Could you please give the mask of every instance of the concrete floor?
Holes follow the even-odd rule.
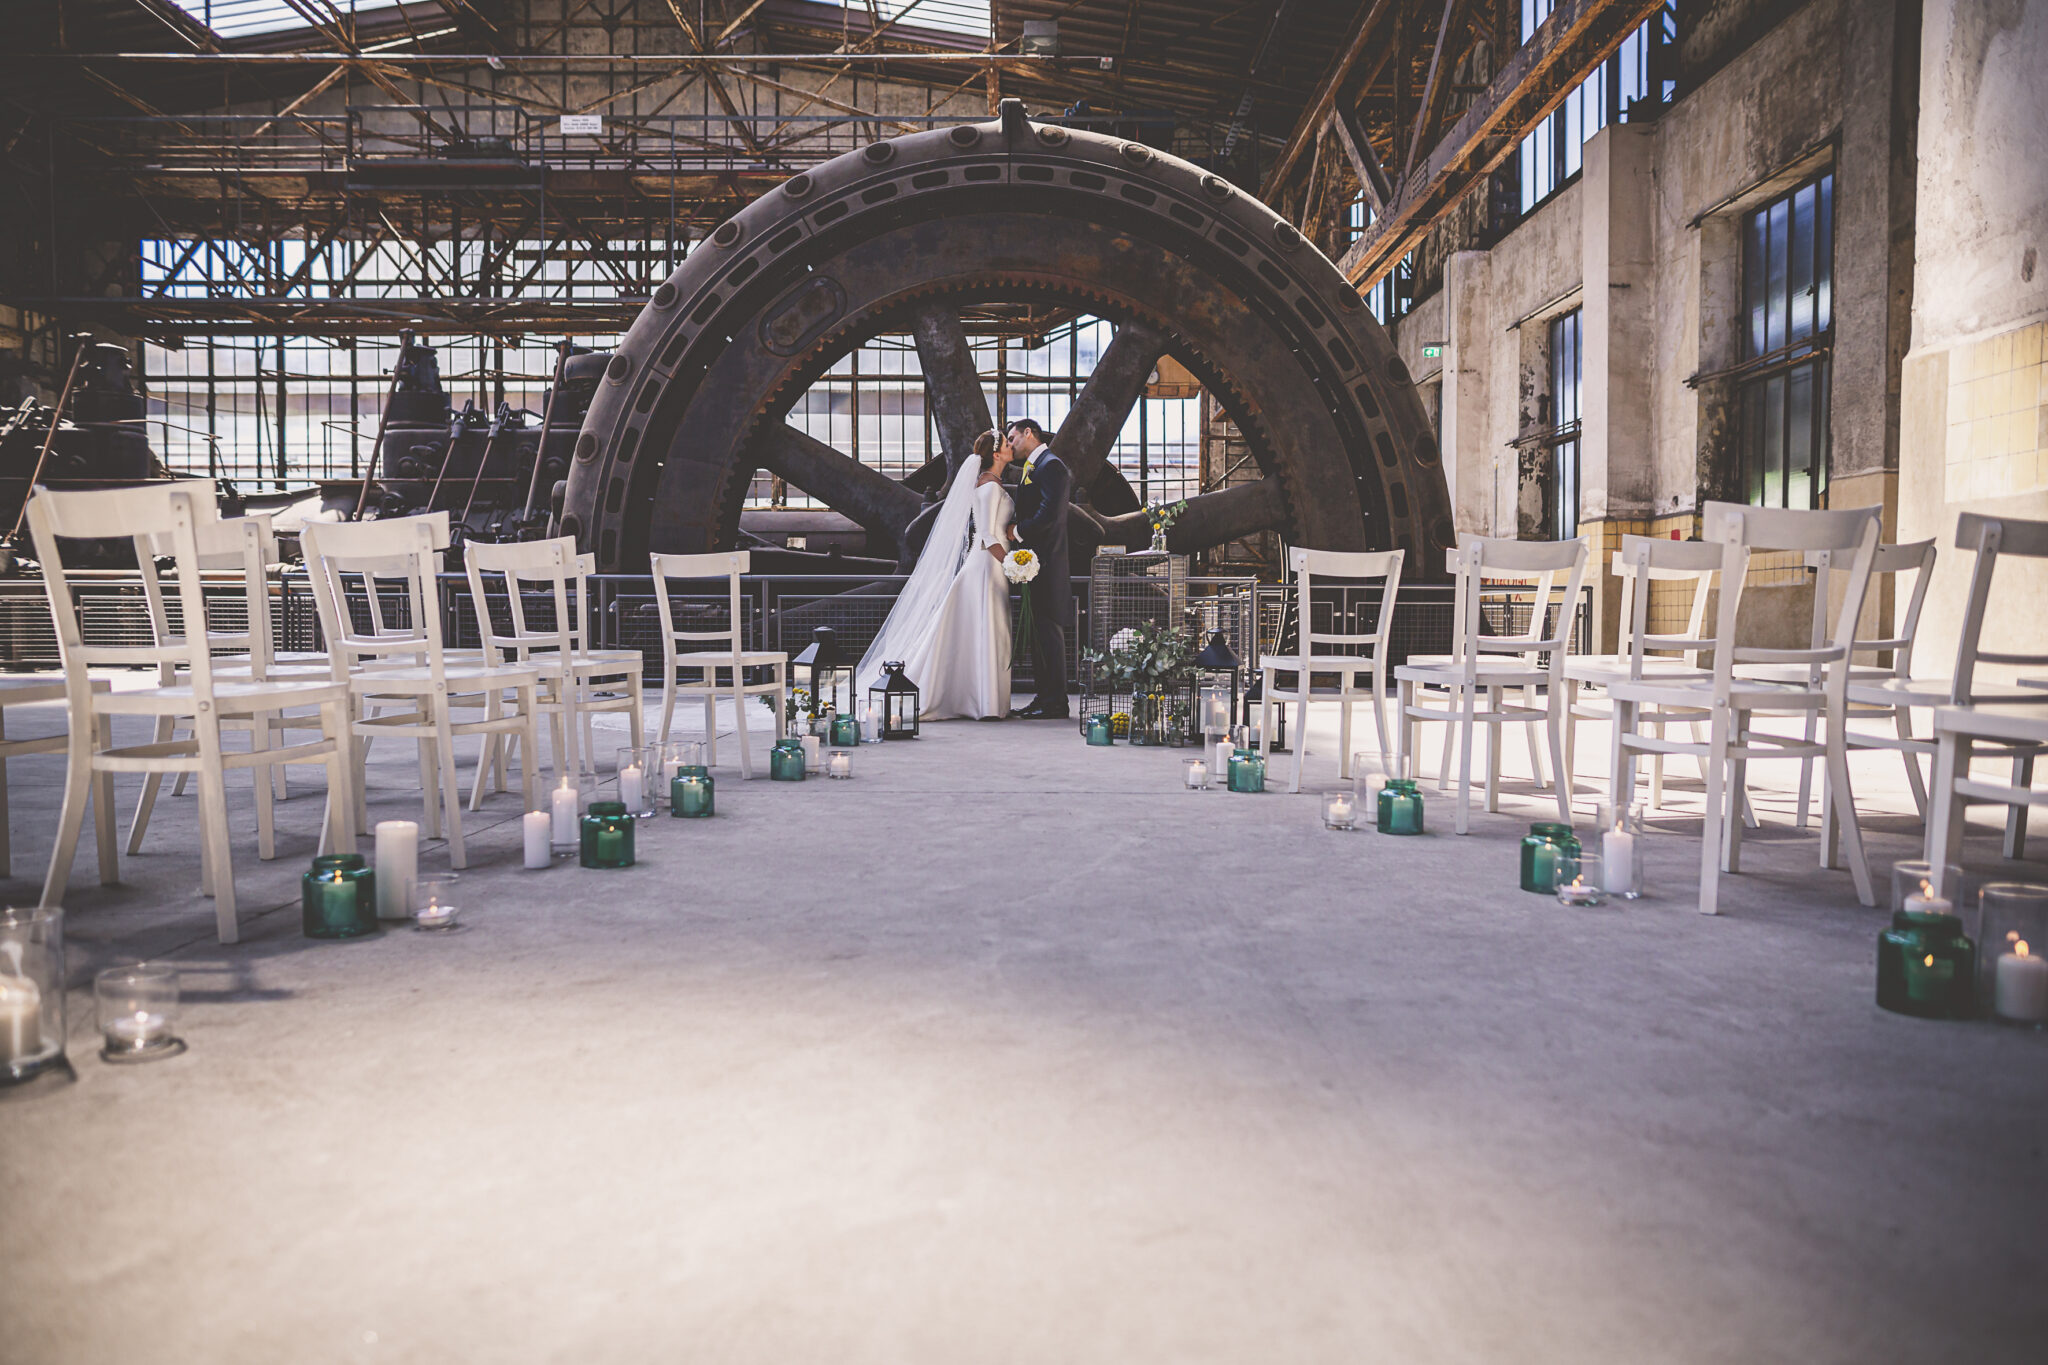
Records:
[[[921,742],[862,749],[855,782],[744,783],[721,771],[717,821],[644,826],[637,869],[520,871],[515,798],[497,797],[470,826],[472,932],[327,945],[300,938],[295,888],[320,814],[316,795],[283,806],[279,859],[259,864],[249,833],[235,843],[247,939],[222,949],[199,896],[191,799],[169,801],[120,887],[98,887],[87,837],[69,900],[73,979],[143,956],[176,962],[188,988],[187,1055],[127,1069],[96,1058],[88,987],[73,993],[73,1078],[48,1076],[0,1095],[0,1354],[7,1362],[645,1361],[2030,1362],[2048,1357],[2048,1034],[1897,1018],[1873,1007],[1873,942],[1884,915],[1855,905],[1847,875],[1814,870],[1815,836],[1788,828],[1790,771],[1755,770],[1767,825],[1712,920],[1692,910],[1697,784],[1683,784],[1650,847],[1655,899],[1577,912],[1515,889],[1516,838],[1545,808],[1522,786],[1468,838],[1325,833],[1314,797],[1177,791],[1182,751],[1091,750],[1061,724],[936,724]],[[47,855],[59,760],[12,765],[17,903]],[[1919,840],[1895,760],[1857,759],[1879,876]],[[417,816],[416,767],[392,745],[373,763],[373,819]],[[1988,822],[1969,845],[1973,864],[1998,865]],[[1327,743],[1306,786],[1335,783]]]

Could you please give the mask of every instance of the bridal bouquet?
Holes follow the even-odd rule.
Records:
[[[1040,562],[1036,554],[1029,549],[1019,548],[1007,555],[1002,562],[1002,568],[1005,578],[1012,584],[1028,584],[1038,576],[1040,569]]]

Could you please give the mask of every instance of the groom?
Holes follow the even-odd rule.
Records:
[[[1032,662],[1037,691],[1032,704],[1011,714],[1025,718],[1068,719],[1065,623],[1071,615],[1071,575],[1067,539],[1071,483],[1069,468],[1052,452],[1042,427],[1032,418],[1009,422],[1005,432],[1014,465],[1020,472],[1013,492],[1017,515],[1011,535],[1040,558],[1040,575],[1027,586],[1033,615]]]

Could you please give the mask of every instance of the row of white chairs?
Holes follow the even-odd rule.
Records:
[[[645,742],[641,651],[592,649],[585,634],[591,561],[569,539],[466,547],[465,561],[481,646],[455,649],[445,644],[437,575],[450,538],[447,513],[360,523],[308,523],[300,537],[326,650],[290,655],[275,648],[276,540],[268,516],[219,519],[210,480],[88,492],[36,492],[27,510],[54,618],[64,680],[0,688],[0,716],[7,705],[64,700],[67,735],[0,744],[0,758],[63,750],[69,757],[65,794],[42,903],[62,901],[87,807],[94,811],[102,883],[118,880],[112,779],[121,772],[143,776],[127,849],[139,853],[164,778],[198,778],[203,892],[214,897],[220,940],[238,939],[225,790],[228,772],[253,771],[259,857],[275,857],[275,802],[286,795],[288,765],[318,763],[326,768],[326,813],[319,849],[352,849],[367,820],[367,749],[377,739],[412,740],[418,748],[425,834],[447,839],[451,866],[467,866],[455,741],[481,741],[467,806],[474,812],[517,762],[527,810],[540,808],[540,721],[547,720],[557,775],[591,771],[592,714],[623,711],[634,748]],[[745,648],[739,579],[750,567],[744,553],[653,556],[664,658],[663,744],[679,701],[702,700],[709,761],[717,764],[717,700],[732,701],[743,775],[753,775],[745,703],[766,696],[781,716],[788,684],[785,655]],[[149,641],[87,639],[67,558],[69,541],[132,537],[152,632]],[[726,614],[717,628],[677,624],[670,589],[702,579],[723,580]],[[91,669],[155,668],[155,686],[114,689]],[[152,723],[147,743],[117,743],[113,723],[131,717]],[[0,805],[0,870],[7,859],[5,805]],[[509,629],[494,618],[493,602],[503,602]],[[245,734],[246,748],[223,740]]]
[[[1446,726],[1438,790],[1452,782],[1452,748],[1458,753],[1452,826],[1469,832],[1475,740],[1485,738],[1484,809],[1498,810],[1502,734],[1510,723],[1527,726],[1533,776],[1570,822],[1579,720],[1611,722],[1608,800],[1634,801],[1643,760],[1651,762],[1651,802],[1662,805],[1664,759],[1682,755],[1696,761],[1707,792],[1698,907],[1717,910],[1720,873],[1739,871],[1743,828],[1757,824],[1746,795],[1749,762],[1788,758],[1800,764],[1797,824],[1806,825],[1814,766],[1822,766],[1820,863],[1837,867],[1842,841],[1859,900],[1875,902],[1846,760],[1854,748],[1897,751],[1923,818],[1929,805],[1919,763],[1956,732],[1955,707],[2004,707],[1977,738],[1976,756],[2011,761],[2011,783],[1942,788],[1978,800],[2008,799],[2006,855],[2021,856],[2033,760],[2048,737],[2026,728],[2027,704],[2048,708],[2048,691],[1970,681],[1997,548],[1986,518],[1965,517],[1958,544],[1978,551],[1970,627],[1952,678],[1915,677],[1912,648],[1936,557],[1933,541],[1881,546],[1877,508],[1804,512],[1710,502],[1698,543],[1627,535],[1612,560],[1620,586],[1621,649],[1612,655],[1570,653],[1590,549],[1585,539],[1542,543],[1464,535],[1447,560],[1454,587],[1452,653],[1389,662],[1403,554],[1290,550],[1296,648],[1261,659],[1261,747],[1270,742],[1272,707],[1292,704],[1297,736],[1289,789],[1299,791],[1310,700],[1339,704],[1339,777],[1351,777],[1351,712],[1359,700],[1372,706],[1383,765],[1413,776],[1419,725]],[[1746,642],[1737,628],[1752,557],[1790,555],[1810,573],[1814,603],[1809,640],[1799,648],[1764,648]],[[1322,590],[1378,589],[1374,629],[1317,630]],[[1910,576],[1897,631],[1861,639],[1856,631],[1875,580]],[[1652,628],[1653,584],[1684,614],[1677,634]],[[1914,711],[1939,708],[1935,737],[1914,733]],[[1396,721],[1391,749],[1384,707],[1391,674]],[[2034,553],[2031,534],[2006,538],[2007,553]],[[1795,735],[1757,727],[1764,720],[1788,721]],[[1519,630],[1503,617],[1527,613]],[[1852,724],[1879,721],[1889,733]]]

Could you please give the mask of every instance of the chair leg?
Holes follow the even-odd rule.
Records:
[[[438,794],[440,788],[439,771],[434,750],[434,742],[430,737],[422,736],[416,740],[423,804],[424,836],[430,839],[443,837],[442,816]]]
[[[2008,806],[2003,851],[2006,859],[2017,860],[2024,858],[2027,821],[2030,807],[2027,803],[2017,801]],[[2031,753],[2022,753],[2013,759],[2013,787],[2023,790],[2031,788],[2035,755]]]
[[[1652,809],[1661,810],[1664,805],[1665,756],[1663,752],[1652,751],[1650,765],[1650,780],[1649,803]],[[1662,740],[1667,732],[1663,721],[1645,722],[1652,737]],[[1700,739],[1696,725],[1694,726],[1694,738],[1696,742]],[[1703,767],[1703,780],[1705,775]]]
[[[1966,736],[1939,734],[1932,778],[1932,809],[1927,826],[1924,854],[1935,875],[1935,892],[1950,895],[1940,884],[1947,864],[1960,863],[1966,819],[1966,802],[1955,791],[1956,781],[1970,771],[1972,740]]]
[[[1576,795],[1576,734],[1578,694],[1579,684],[1568,679],[1564,684],[1565,692],[1565,703],[1562,715],[1564,772],[1568,795]]]
[[[745,712],[747,697],[743,682],[743,669],[735,665],[732,670],[732,691],[735,709],[737,736],[742,780],[750,780],[753,776],[748,724]],[[786,704],[778,690],[775,714],[779,720],[785,713]]]
[[[1532,776],[1537,787],[1546,786],[1545,766],[1535,725],[1526,723],[1523,728],[1531,760]],[[1536,706],[1536,688],[1532,686],[1523,689],[1523,704],[1527,709],[1534,710]]]
[[[207,846],[219,941],[227,945],[238,941],[239,933],[219,729],[217,723],[196,717],[193,729],[199,747],[198,792],[201,836]]]
[[[646,747],[644,705],[644,686],[638,671],[627,674],[627,687],[630,704],[629,730],[633,746],[637,749]]]
[[[533,757],[538,755],[538,701],[535,689],[525,686],[517,690],[524,721],[521,752],[523,757],[521,769],[526,811],[543,809],[539,766]]]
[[[6,760],[0,758],[0,878],[11,878],[11,842],[10,815],[7,794]],[[4,708],[0,708],[0,743],[4,743]]]
[[[92,798],[94,810],[97,855],[101,885],[108,886],[119,884],[118,842],[115,830],[115,808],[114,775],[110,770],[95,774]],[[111,718],[101,717],[96,726],[97,745],[103,751],[113,748]]]
[[[159,771],[145,774],[143,789],[132,817],[126,851],[130,856],[139,854],[143,838],[165,775]],[[173,717],[158,717],[154,727],[153,742],[160,743],[168,742],[172,734]],[[180,774],[180,785],[178,790],[182,790],[182,774]]]
[[[1503,759],[1502,751],[1505,734],[1503,721],[1486,722],[1485,734],[1488,752],[1484,795],[1486,812],[1498,813],[1500,781]],[[1487,690],[1487,708],[1497,715],[1504,707],[1502,688],[1492,687]]]
[[[61,905],[66,891],[92,783],[92,740],[97,728],[89,718],[73,718],[63,799],[58,831],[45,881],[41,905],[47,907]]]
[[[1437,784],[1437,791],[1442,792],[1448,790],[1452,771],[1453,746],[1458,736],[1458,730],[1454,720],[1447,718]],[[1447,692],[1445,699],[1447,711],[1453,706],[1453,700]]]
[[[705,693],[702,698],[703,724],[706,746],[706,765],[714,769],[718,766],[717,749],[718,729],[716,718],[717,695],[714,689]],[[746,719],[743,706],[737,716],[740,725],[744,726]]]
[[[1724,707],[1715,705],[1709,722],[1707,787],[1700,865],[1699,911],[1704,914],[1718,914],[1718,881],[1720,873],[1724,823],[1726,819],[1726,775],[1731,717]]]
[[[270,774],[284,766],[280,764],[269,764],[252,768],[251,775],[257,813],[259,860],[270,861],[275,859],[275,793]],[[251,742],[252,752],[267,752],[271,746],[268,723],[262,716],[252,717]]]
[[[1744,822],[1732,815],[1724,823],[1724,845],[1721,864],[1723,871],[1733,874],[1740,872],[1741,841]],[[1746,789],[1746,758],[1736,757],[1727,764],[1729,800],[1730,804],[1742,801]],[[1731,716],[1731,746],[1739,751],[1750,743],[1751,716],[1746,711]]]
[[[660,727],[660,743],[666,746],[670,741],[671,728],[676,699],[675,681],[674,676],[675,668],[672,660],[667,670],[668,675],[663,688],[663,706]]]
[[[1907,781],[1921,819],[1925,821],[1928,816],[1928,799],[1917,755],[1910,746],[1913,736],[1911,708],[1902,706],[1894,709],[1894,726],[1897,737],[1906,743],[1901,746],[1900,753],[1905,769]]]
[[[327,821],[332,852],[354,851],[357,835],[355,821],[354,776],[350,766],[350,737],[346,702],[327,702],[320,705],[321,729],[332,750],[325,760],[328,782]]]
[[[1460,769],[1455,826],[1456,833],[1462,835],[1469,834],[1469,794],[1471,783],[1472,750],[1477,689],[1476,685],[1459,685],[1460,700],[1460,718],[1456,727],[1459,739]]]
[[[1813,775],[1813,760],[1809,756],[1800,760],[1799,778],[1794,828],[1803,830],[1808,827]],[[1817,713],[1808,712],[1803,725],[1802,738],[1805,742],[1812,743],[1816,735]]]
[[[1549,698],[1549,710],[1544,723],[1548,735],[1553,771],[1556,778],[1554,785],[1561,822],[1568,824],[1572,821],[1572,784],[1569,778],[1570,769],[1565,754],[1565,713],[1561,706],[1561,697],[1554,688]]]
[[[1389,738],[1384,708],[1384,683],[1382,666],[1376,659],[1373,672],[1371,701],[1378,743],[1378,755],[1384,771],[1389,757]]]
[[[434,715],[434,747],[439,779],[439,802],[445,806],[451,868],[458,871],[466,868],[466,851],[463,837],[460,784],[455,764],[451,720],[447,698],[435,698]]]
[[[1340,676],[1339,720],[1340,724],[1339,745],[1340,779],[1349,780],[1353,778],[1352,765],[1352,748],[1353,712],[1352,685],[1355,680],[1353,675],[1346,673]]]
[[[1847,838],[1851,874],[1860,903],[1866,907],[1875,906],[1875,896],[1848,770],[1844,715],[1832,710],[1827,720],[1827,779],[1830,790],[1835,824]]]
[[[1407,776],[1408,754],[1413,750],[1415,722],[1409,713],[1412,702],[1413,683],[1397,679],[1395,729],[1394,770],[1389,776]],[[1382,722],[1382,742],[1384,759],[1385,730]]]

